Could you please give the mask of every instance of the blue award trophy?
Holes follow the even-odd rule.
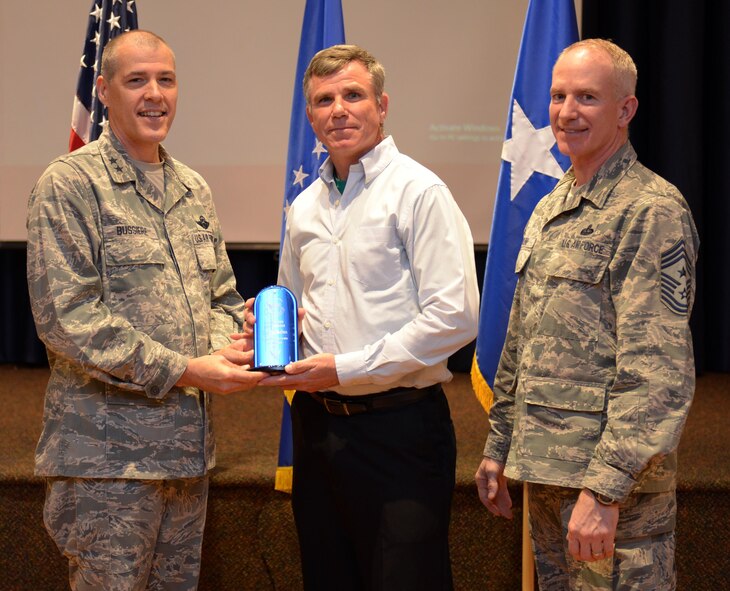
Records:
[[[297,302],[295,297],[290,290],[282,286],[272,286],[262,289],[255,299],[253,311],[256,319],[254,327],[254,370],[275,373],[283,372],[286,365],[291,362],[298,360],[298,317]]]

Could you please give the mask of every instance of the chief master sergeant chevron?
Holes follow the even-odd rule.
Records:
[[[51,371],[46,393],[43,428],[36,454],[36,473],[48,479],[43,522],[68,562],[71,589],[96,590],[146,589],[191,590],[197,587],[208,490],[207,472],[215,463],[208,391],[224,394],[254,387],[264,374],[246,371],[249,355],[243,352],[244,340],[231,344],[229,336],[243,328],[244,302],[238,294],[208,186],[198,174],[169,156],[159,143],[165,139],[175,115],[177,84],[174,54],[161,37],[145,31],[133,31],[117,36],[106,45],[96,89],[109,112],[109,123],[99,140],[52,162],[32,191],[28,214],[28,284],[36,328],[47,349]]]
[[[631,56],[611,42],[591,39],[572,44],[560,55],[553,70],[549,119],[560,151],[571,158],[572,167],[549,195],[540,201],[526,227],[516,266],[518,280],[506,339],[494,385],[495,403],[490,412],[491,428],[476,478],[481,500],[493,514],[511,517],[511,504],[505,476],[528,482],[531,532],[540,590],[589,590],[637,589],[659,591],[675,589],[676,450],[694,392],[695,371],[688,320],[694,299],[694,275],[699,239],[687,204],[676,188],[640,164],[628,139],[628,127],[639,105],[634,95],[637,73]]]

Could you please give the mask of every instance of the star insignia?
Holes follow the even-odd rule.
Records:
[[[501,156],[503,160],[511,163],[511,199],[513,201],[524,185],[535,171],[560,180],[564,172],[550,150],[555,141],[550,125],[536,130],[518,102],[514,99],[512,118],[512,137],[504,142]]]
[[[298,184],[299,184],[301,188],[304,188],[304,181],[310,174],[303,172],[303,165],[300,165],[299,169],[292,171],[295,176],[294,182],[293,180],[292,186]]]
[[[316,154],[318,159],[321,158],[322,153],[327,153],[327,149],[326,149],[321,141],[317,140],[315,140],[315,146],[312,152],[312,153]]]
[[[97,22],[101,19],[102,13],[103,13],[102,6],[98,5],[94,5],[94,10],[90,13],[90,16],[94,16]]]
[[[81,68],[85,68],[88,67],[86,63],[85,62],[85,55],[82,55],[80,59],[80,66]]]
[[[114,30],[115,28],[119,28],[121,31],[121,27],[119,23],[120,17],[112,14],[108,20],[105,22],[109,23],[110,31]]]
[[[135,0],[128,0],[127,3],[127,11],[129,12],[133,12],[134,8],[133,5],[135,2]]]

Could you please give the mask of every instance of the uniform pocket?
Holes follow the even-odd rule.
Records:
[[[144,463],[153,459],[160,460],[175,438],[176,431],[175,426],[178,393],[173,390],[163,399],[151,399],[140,393],[136,393],[120,389],[113,386],[107,386],[106,393],[107,409],[106,413],[107,455],[109,460],[133,463]]]
[[[538,328],[538,334],[578,340],[597,341],[599,331],[602,294],[602,286],[601,281],[608,265],[608,259],[579,253],[572,253],[568,256],[557,253],[545,262],[546,283],[546,304]]]
[[[106,265],[110,267],[148,265],[165,265],[165,257],[159,240],[149,229],[140,227],[137,234],[132,233],[126,234],[120,231],[118,226],[104,228],[104,238]]]
[[[544,378],[524,378],[518,387],[518,398],[524,399],[525,405],[524,425],[521,431],[522,453],[526,455],[583,463],[590,460],[602,430],[602,419],[606,393],[605,386],[598,384],[591,384]]]
[[[104,254],[106,271],[109,287],[105,302],[113,312],[124,317],[136,328],[157,339],[165,332],[159,333],[163,326],[171,323],[169,300],[169,287],[165,274],[168,255],[159,239],[150,232],[143,234],[118,234],[118,227],[105,228]]]
[[[192,235],[193,244],[200,271],[215,271],[217,267],[215,248],[215,239],[212,233],[208,232],[198,232]]]

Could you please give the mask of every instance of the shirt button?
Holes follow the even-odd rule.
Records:
[[[324,326],[325,329],[329,330],[331,327],[331,322],[329,321],[325,321]]]
[[[334,285],[335,282],[333,278],[332,280],[331,278],[327,280],[327,284],[331,286]]]
[[[154,396],[155,396],[159,395],[160,391],[160,389],[157,385],[153,385],[150,389],[150,393]]]
[[[333,237],[332,242],[334,245],[338,245],[339,241],[339,239],[335,237]]]
[[[334,203],[335,207],[338,207],[340,205],[340,201],[338,198]]]

